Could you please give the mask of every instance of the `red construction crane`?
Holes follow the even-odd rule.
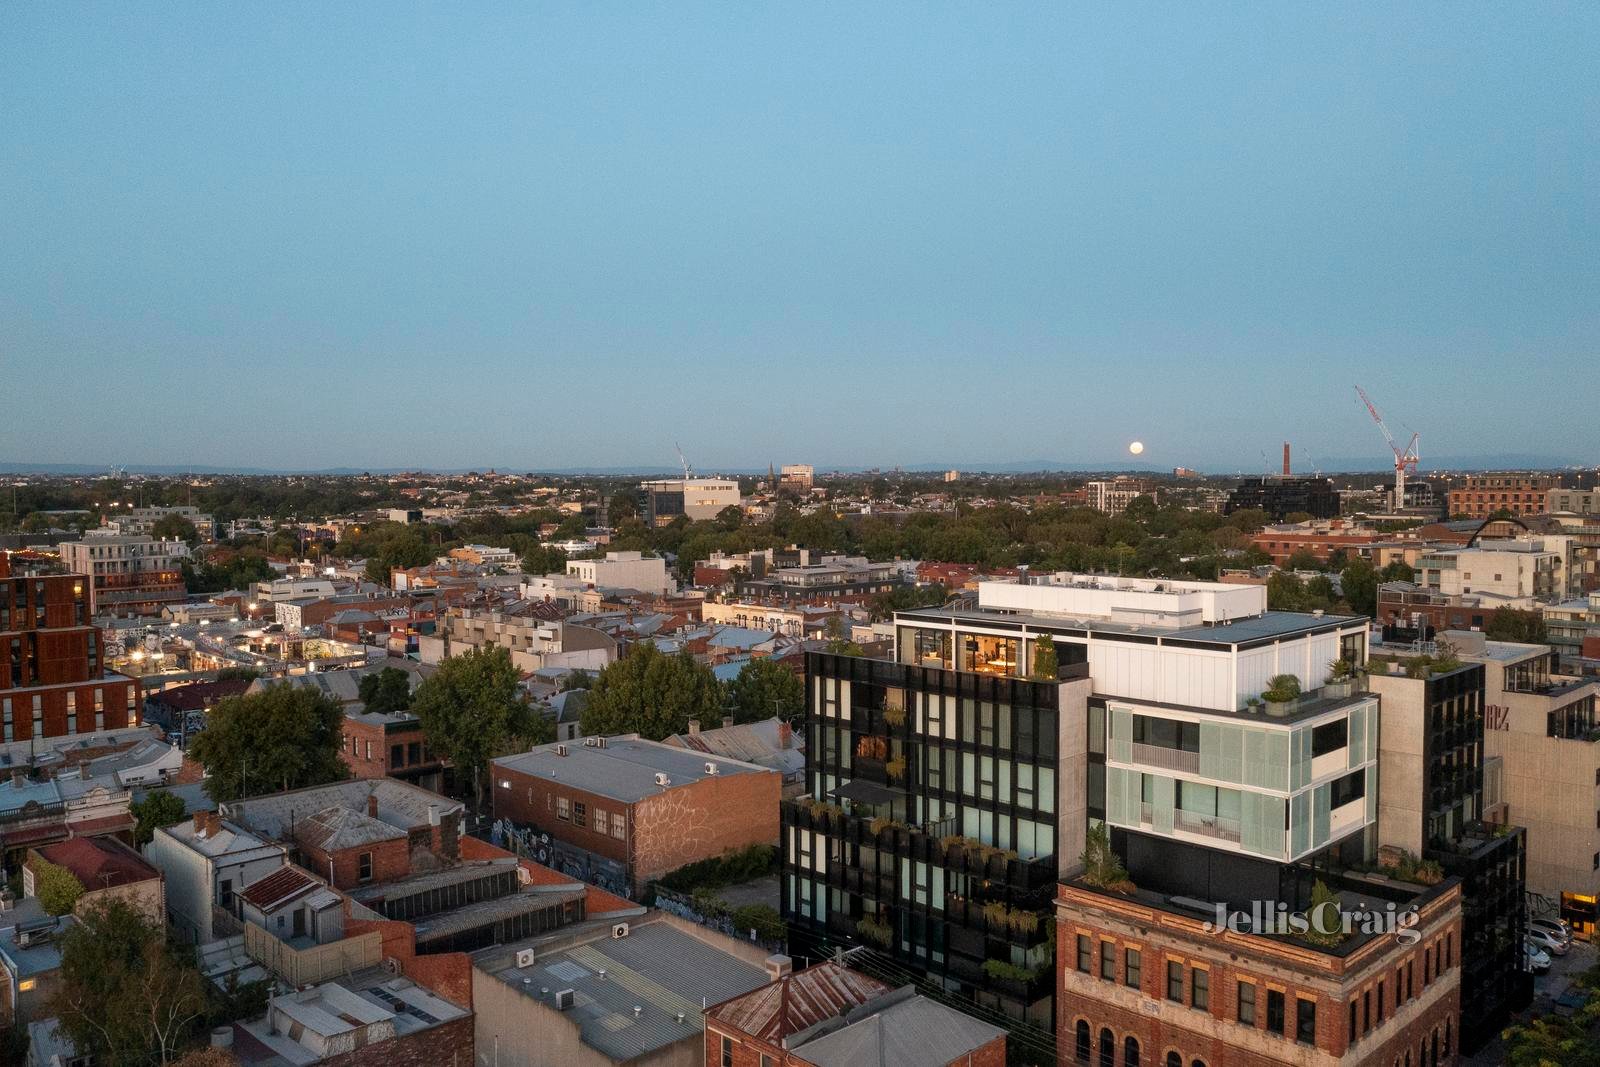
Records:
[[[1354,389],[1373,419],[1377,423],[1394,455],[1395,477],[1394,500],[1393,506],[1397,511],[1405,506],[1405,487],[1408,468],[1415,472],[1419,459],[1418,453],[1419,435],[1414,432],[1404,450],[1398,445],[1378,410],[1363,389],[1358,384]]]

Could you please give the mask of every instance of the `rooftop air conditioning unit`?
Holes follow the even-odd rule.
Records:
[[[620,922],[612,925],[611,930],[611,937],[614,939],[619,939],[627,937],[630,931],[630,925],[626,922]]]
[[[717,763],[708,760],[704,765],[705,773],[708,775],[716,775],[718,772]]]
[[[564,744],[560,744],[555,747],[555,752],[558,757],[566,757],[568,754],[568,747]]]
[[[668,775],[662,772],[657,772],[654,777],[655,783],[659,786],[667,786],[671,783]]]
[[[555,995],[555,1003],[558,1010],[568,1010],[572,1008],[574,1003],[574,990],[570,988],[557,991]]]
[[[516,966],[520,968],[525,968],[533,966],[536,960],[536,952],[532,949],[521,949],[516,954]]]
[[[389,973],[398,975],[402,973],[402,965],[399,959],[392,957],[384,957],[383,964],[385,970]]]

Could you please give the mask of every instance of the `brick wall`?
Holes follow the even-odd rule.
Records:
[[[306,859],[305,866],[322,877],[330,879],[336,888],[348,890],[367,883],[389,881],[404,877],[411,873],[409,842],[405,838],[340,850],[331,854],[332,863],[330,869],[330,853],[305,843],[300,844]],[[372,855],[372,876],[366,879],[360,878],[360,857],[364,852]]]
[[[592,885],[585,885],[585,912],[589,918],[610,912],[638,908],[638,904],[614,895]],[[460,857],[465,862],[511,857],[513,853],[471,836],[460,839]],[[574,879],[526,858],[519,860],[519,864],[529,875],[531,883],[537,885],[570,884]]]
[[[779,806],[783,780],[776,772],[716,775],[641,800],[634,808],[631,875],[636,885],[666,874],[682,866],[754,844],[777,844],[779,835]]]
[[[631,806],[589,792],[564,782],[555,782],[499,766],[494,772],[493,810],[496,817],[508,818],[519,824],[535,826],[554,837],[624,864],[629,860],[627,837],[618,840],[610,832],[610,814],[623,814],[628,834],[632,831],[633,815]],[[572,805],[584,804],[585,827],[575,827],[571,821]],[[605,812],[607,824],[605,833],[594,831],[595,812]],[[560,799],[568,801],[568,820],[562,821],[558,817]],[[509,781],[510,787],[501,788],[500,781]]]
[[[708,1019],[704,1035],[705,1064],[709,1067],[720,1067],[724,1037],[731,1041],[732,1067],[808,1067],[812,1062],[804,1057],[804,1047],[793,1051],[758,1040],[752,1036]],[[943,1067],[1004,1067],[1007,1061],[1006,1037],[1002,1034],[974,1051],[948,1063]],[[940,1067],[934,1063],[926,1067]],[[761,1060],[764,1054],[768,1061]]]

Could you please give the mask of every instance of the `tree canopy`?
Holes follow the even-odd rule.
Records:
[[[590,690],[590,696],[580,719],[584,734],[614,734],[634,732],[654,741],[686,730],[690,718],[709,723],[721,720],[724,693],[713,672],[686,653],[664,655],[651,643],[642,643],[601,671]]]
[[[385,713],[403,710],[409,706],[411,699],[410,676],[400,668],[386,667],[380,671],[363,676],[359,682],[358,694],[366,710],[370,712]]]
[[[1495,611],[1485,626],[1486,636],[1492,640],[1532,644],[1544,644],[1549,641],[1542,613],[1536,609],[1501,608]]]
[[[727,693],[734,720],[739,723],[756,722],[775,716],[791,722],[799,718],[804,712],[804,684],[794,672],[771,658],[758,658],[746,664],[735,678],[728,683]]]
[[[34,893],[40,904],[49,915],[58,916],[70,913],[85,891],[85,887],[69,869],[40,858],[35,858],[28,862],[33,871]]]
[[[135,845],[143,846],[153,840],[154,830],[182,822],[187,817],[187,809],[182,799],[175,794],[164,790],[148,792],[143,799],[132,803],[129,810],[136,818],[135,835]]]
[[[60,985],[52,1006],[63,1033],[81,1053],[93,1056],[95,1064],[107,1067],[144,1067],[151,1063],[171,1064],[203,1017],[208,1004],[205,984],[190,954],[169,945],[164,928],[150,923],[123,899],[112,896],[87,908],[61,938]]]
[[[458,772],[471,777],[476,808],[482,808],[482,777],[491,758],[553,739],[553,725],[524,701],[519,689],[520,677],[506,649],[486,645],[443,660],[436,671],[419,686],[412,700],[411,711],[417,716],[433,750],[451,761]]]
[[[210,772],[204,787],[213,800],[221,802],[264,793],[323,784],[349,776],[341,756],[343,711],[337,702],[317,690],[281,683],[270,685],[261,692],[223,700],[208,714],[205,728],[191,740],[189,754]]]
[[[162,539],[176,538],[191,544],[196,543],[199,539],[198,531],[193,522],[181,515],[173,513],[164,515],[155,521],[151,528],[152,536]]]

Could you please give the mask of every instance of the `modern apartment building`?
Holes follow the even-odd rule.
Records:
[[[0,553],[0,742],[25,741],[82,734],[137,725],[142,697],[138,680],[105,669],[99,628],[92,624],[91,587],[85,574],[13,574],[8,554]]]
[[[1546,475],[1501,472],[1466,476],[1464,486],[1451,488],[1448,493],[1448,512],[1453,517],[1476,518],[1481,519],[1502,511],[1518,516],[1544,513],[1546,509],[1548,492],[1559,487],[1558,478]]]
[[[1268,611],[1261,586],[1058,574],[1023,583],[982,582],[976,610],[920,610],[897,613],[895,663],[815,654],[808,657],[808,796],[785,806],[783,903],[795,952],[820,956],[837,944],[863,944],[954,992],[1035,1022],[1056,1021],[1060,1055],[1110,1057],[1096,1062],[1302,1063],[1311,1054],[1350,1064],[1424,1054],[1447,1063],[1461,1043],[1459,964],[1471,963],[1476,1016],[1488,1027],[1517,995],[1518,963],[1489,945],[1520,946],[1521,831],[1483,830],[1478,799],[1458,801],[1452,818],[1423,820],[1482,766],[1481,683],[1476,746],[1468,745],[1463,697],[1419,678],[1414,696],[1445,708],[1385,719],[1378,694],[1341,672],[1367,661],[1367,619]],[[1306,911],[1321,882],[1350,916],[1416,911],[1421,941],[1363,931],[1327,946],[1271,934],[1251,914]],[[1101,826],[1133,885],[1109,888],[1088,882],[1081,861],[1091,826]],[[1408,745],[1450,771],[1409,767],[1390,784],[1381,773],[1386,738],[1396,751]],[[1392,843],[1412,852],[1406,878],[1368,874]],[[1045,936],[1053,902],[1062,972],[1052,976]],[[1050,636],[1057,674],[1037,680],[1039,640]],[[1238,933],[1204,929],[1218,911],[1247,917]],[[1436,854],[1447,876],[1421,883],[1413,865]],[[1404,817],[1382,815],[1391,795]]]
[[[1461,879],[1462,915],[1459,960],[1461,967],[1461,1045],[1470,1051],[1499,1031],[1531,998],[1531,976],[1523,968],[1522,944],[1526,920],[1526,832],[1518,826],[1485,822],[1485,664],[1463,660],[1434,667],[1405,651],[1394,652],[1376,648],[1367,685],[1381,700],[1379,761],[1382,789],[1378,809],[1378,843],[1383,848],[1403,851],[1439,865],[1445,875]]]
[[[1157,497],[1159,486],[1150,480],[1125,476],[1119,476],[1109,480],[1096,480],[1087,482],[1085,488],[1088,506],[1098,511],[1114,515],[1121,514],[1133,500],[1141,496]]]
[[[1305,513],[1316,519],[1329,519],[1339,516],[1341,502],[1330,478],[1266,476],[1245,479],[1230,494],[1222,510],[1227,515],[1242,510],[1262,510],[1278,522],[1293,513]]]
[[[1556,672],[1556,655],[1549,646],[1490,641],[1480,633],[1444,632],[1439,635],[1463,661],[1482,665],[1484,673],[1484,818],[1496,824],[1524,826],[1527,836],[1526,881],[1530,908],[1536,913],[1566,919],[1582,937],[1596,934],[1596,898],[1600,891],[1600,819],[1589,810],[1597,805],[1574,803],[1574,797],[1589,796],[1600,783],[1600,722],[1597,718],[1600,678],[1564,676]]]
[[[760,577],[736,576],[733,584],[735,597],[770,602],[862,601],[908,584],[912,581],[905,567],[896,561],[872,562],[863,557],[828,556],[822,562],[796,566],[779,567]]]
[[[738,482],[730,479],[699,478],[644,481],[641,486],[644,496],[644,517],[647,524],[654,527],[665,526],[681,515],[692,521],[713,520],[723,509],[741,504]]]
[[[647,556],[637,551],[615,551],[606,553],[604,558],[567,561],[566,574],[591,587],[611,589],[629,589],[643,592],[670,595],[677,592],[676,582],[669,577],[665,560],[656,556]]]
[[[97,530],[87,532],[82,541],[61,543],[58,547],[61,560],[67,570],[91,578],[89,608],[93,615],[126,616],[160,615],[165,606],[183,601],[186,593],[179,562],[188,555],[187,545],[177,540],[157,540],[142,534],[126,534]]]
[[[815,470],[812,464],[785,464],[780,468],[779,475],[778,488],[791,490],[802,495],[809,494],[814,484]]]
[[[175,516],[186,520],[195,526],[197,535],[203,540],[213,540],[215,533],[215,523],[213,517],[192,506],[171,506],[134,507],[116,515],[117,527],[123,532],[149,534],[160,520],[167,517]]]
[[[1600,489],[1581,490],[1556,488],[1546,490],[1545,511],[1551,514],[1562,513],[1600,516]]]

